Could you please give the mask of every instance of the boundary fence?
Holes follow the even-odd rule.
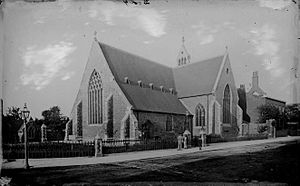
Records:
[[[103,154],[117,153],[124,152],[142,151],[147,150],[151,150],[168,149],[177,148],[177,141],[161,140],[105,140],[107,141],[102,141],[103,149]]]
[[[94,156],[94,142],[83,142],[77,141],[75,142],[46,142],[42,143],[38,142],[34,143],[29,143],[28,146],[28,152],[29,158],[54,158],[75,157],[90,156]],[[24,150],[24,146],[23,142],[18,144],[3,144],[3,158],[8,159],[23,159],[25,154]]]
[[[95,156],[95,141],[61,141],[59,142],[37,142],[28,144],[28,150],[29,158],[33,159],[36,158],[57,158],[76,157],[91,156]],[[106,154],[138,151],[151,150],[168,149],[177,148],[178,144],[176,139],[170,140],[159,139],[155,140],[133,140],[128,139],[124,140],[102,140],[102,153]],[[24,146],[23,142],[18,144],[3,144],[3,159],[24,159]],[[221,142],[240,141],[264,139],[268,138],[268,134],[253,134],[255,135],[241,136],[243,137],[222,138],[219,136],[212,136],[208,135],[206,138],[206,143],[216,143]],[[191,146],[195,147],[199,145],[198,137],[194,137],[191,142]],[[285,131],[283,132],[278,132],[278,136],[285,136],[287,132]]]

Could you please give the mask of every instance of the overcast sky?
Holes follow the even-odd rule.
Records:
[[[176,58],[181,45],[182,36],[185,36],[185,45],[191,56],[192,62],[224,54],[227,45],[237,87],[244,83],[249,90],[253,71],[259,71],[260,87],[271,97],[290,102],[290,71],[294,58],[297,54],[297,7],[291,0],[253,0],[235,1],[231,0],[221,1],[216,0],[186,1],[150,1],[150,5],[142,5],[125,4],[119,1],[75,1],[61,0],[56,2],[38,3],[28,3],[20,1],[6,2],[4,9],[5,40],[4,87],[4,109],[10,106],[22,107],[26,101],[34,117],[40,118],[42,111],[52,106],[57,105],[61,107],[63,114],[69,115],[74,100],[77,93],[92,43],[95,30],[100,41],[135,54],[172,67],[176,66]]]

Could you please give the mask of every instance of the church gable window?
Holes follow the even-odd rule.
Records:
[[[204,107],[200,104],[199,103],[195,110],[195,115],[196,123],[195,121],[196,126],[205,126],[205,111]]]
[[[223,123],[230,123],[231,121],[230,117],[231,115],[230,109],[231,107],[231,101],[230,90],[229,85],[226,85],[225,89],[224,90],[223,105]]]
[[[89,124],[99,124],[103,122],[103,108],[102,99],[103,101],[102,94],[102,83],[101,78],[99,73],[94,70],[90,78],[88,88],[88,118]]]

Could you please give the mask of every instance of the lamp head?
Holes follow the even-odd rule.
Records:
[[[22,111],[22,115],[23,119],[25,119],[29,118],[30,111],[28,109],[26,104],[25,102],[24,107]]]

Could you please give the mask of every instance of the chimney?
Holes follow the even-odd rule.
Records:
[[[258,71],[254,71],[256,72],[253,72],[252,83],[252,88],[256,89],[259,88],[259,82],[258,75]]]
[[[248,93],[251,94],[261,96],[262,96],[267,94],[259,87],[259,82],[258,71],[254,71],[253,73],[252,82],[252,86]]]
[[[245,85],[244,84],[240,84],[240,89],[245,91]]]

